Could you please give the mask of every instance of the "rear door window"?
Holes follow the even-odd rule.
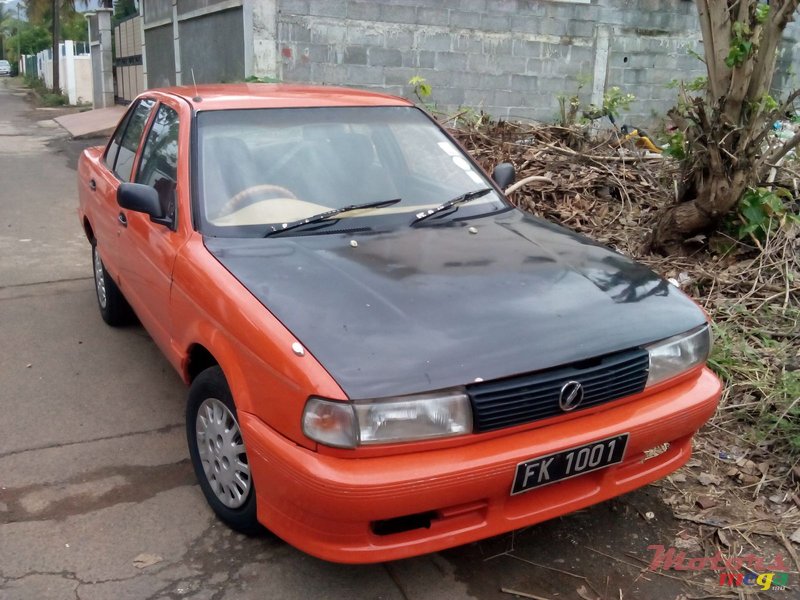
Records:
[[[123,120],[117,128],[108,146],[105,157],[105,163],[109,170],[113,171],[115,162],[116,161],[121,140],[127,126],[138,105],[136,107],[132,107],[125,115]]]

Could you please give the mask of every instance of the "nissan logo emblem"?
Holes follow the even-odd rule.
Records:
[[[564,412],[568,412],[577,408],[583,400],[584,396],[584,391],[581,383],[574,381],[569,381],[562,386],[559,397],[559,407]]]

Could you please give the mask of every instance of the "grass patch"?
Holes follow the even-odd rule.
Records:
[[[800,356],[797,344],[798,325],[800,321],[800,309],[790,308],[783,310],[766,307],[757,313],[752,313],[738,305],[718,311],[714,327],[715,343],[709,365],[727,384],[721,407],[716,419],[724,425],[734,420],[746,426],[747,435],[753,442],[767,445],[794,458],[800,457]]]
[[[247,83],[282,83],[281,79],[274,78],[267,76],[261,77],[253,76],[249,76],[243,80]]]
[[[41,93],[47,91],[46,87],[43,80],[29,74],[24,76],[25,85],[33,91]]]
[[[69,104],[68,98],[62,94],[53,93],[49,92],[41,95],[41,102],[43,106],[50,107],[64,106]]]
[[[63,94],[54,92],[45,85],[44,81],[35,76],[25,75],[25,84],[33,93],[37,98],[40,105],[46,107],[68,106],[69,102],[68,97]]]

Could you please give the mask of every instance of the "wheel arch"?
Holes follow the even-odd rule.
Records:
[[[247,410],[249,403],[249,390],[241,366],[241,358],[222,336],[198,336],[190,343],[182,361],[181,374],[185,382],[191,385],[198,375],[208,368],[217,366],[221,369],[235,399],[237,407]],[[216,342],[211,344],[210,340]]]
[[[96,240],[93,229],[88,217],[84,216],[83,221],[83,226],[84,232],[89,242],[93,244],[96,243]]]
[[[214,366],[221,366],[216,357],[203,345],[199,343],[194,343],[188,348],[184,369],[184,377],[186,381],[190,383],[203,371]]]

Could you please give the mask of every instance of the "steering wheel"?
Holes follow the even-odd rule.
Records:
[[[282,198],[297,199],[296,195],[285,187],[271,184],[260,184],[245,189],[239,192],[227,201],[220,209],[218,216],[225,216],[243,208],[260,200],[268,194],[274,198]]]

